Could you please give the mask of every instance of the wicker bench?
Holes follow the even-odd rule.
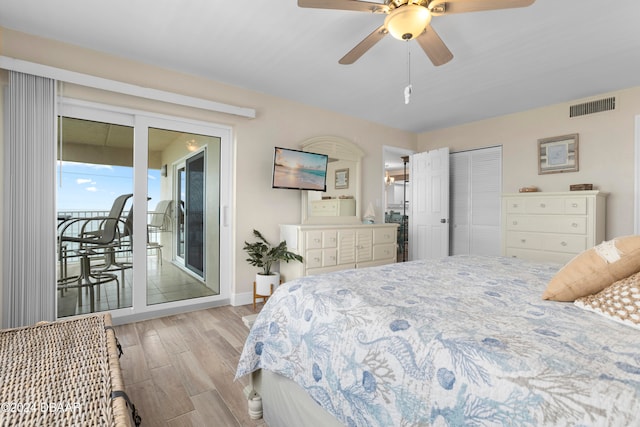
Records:
[[[112,325],[110,314],[106,313],[12,329],[0,330],[0,426],[130,426],[140,424],[140,418],[124,391],[124,384],[120,370],[119,357],[121,353]]]

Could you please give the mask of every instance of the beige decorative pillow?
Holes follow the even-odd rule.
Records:
[[[579,307],[602,315],[618,322],[640,329],[640,272],[618,281],[596,294],[583,297],[577,299],[574,304]]]
[[[577,298],[597,293],[615,282],[640,271],[640,235],[633,235],[613,239],[602,243],[580,254],[566,264],[549,282],[542,298],[559,301],[573,301]]]

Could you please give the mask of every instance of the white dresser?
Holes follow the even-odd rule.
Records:
[[[346,269],[382,265],[396,262],[397,240],[397,232],[398,224],[335,225],[280,225],[281,240],[286,240],[288,249],[303,256],[304,262],[280,263],[280,273],[285,281],[291,280],[298,277]]]
[[[581,252],[602,242],[605,238],[605,216],[606,194],[598,191],[572,191],[574,192],[543,193],[526,193],[502,194],[502,255],[538,261],[547,261],[565,263]]]

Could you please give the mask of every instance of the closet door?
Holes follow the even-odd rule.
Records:
[[[501,173],[502,147],[491,147],[476,150],[454,153],[450,155],[451,215],[451,255],[465,254],[500,255],[501,230],[500,226]]]
[[[470,167],[470,157],[469,152],[459,152],[450,154],[450,215],[451,219],[450,230],[450,255],[470,254],[470,227],[469,214],[471,210],[470,199],[470,181],[469,177]]]

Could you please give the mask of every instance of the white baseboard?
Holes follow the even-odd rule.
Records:
[[[246,293],[232,294],[230,300],[230,304],[233,306],[238,306],[242,305],[253,304],[253,292],[244,292]]]

